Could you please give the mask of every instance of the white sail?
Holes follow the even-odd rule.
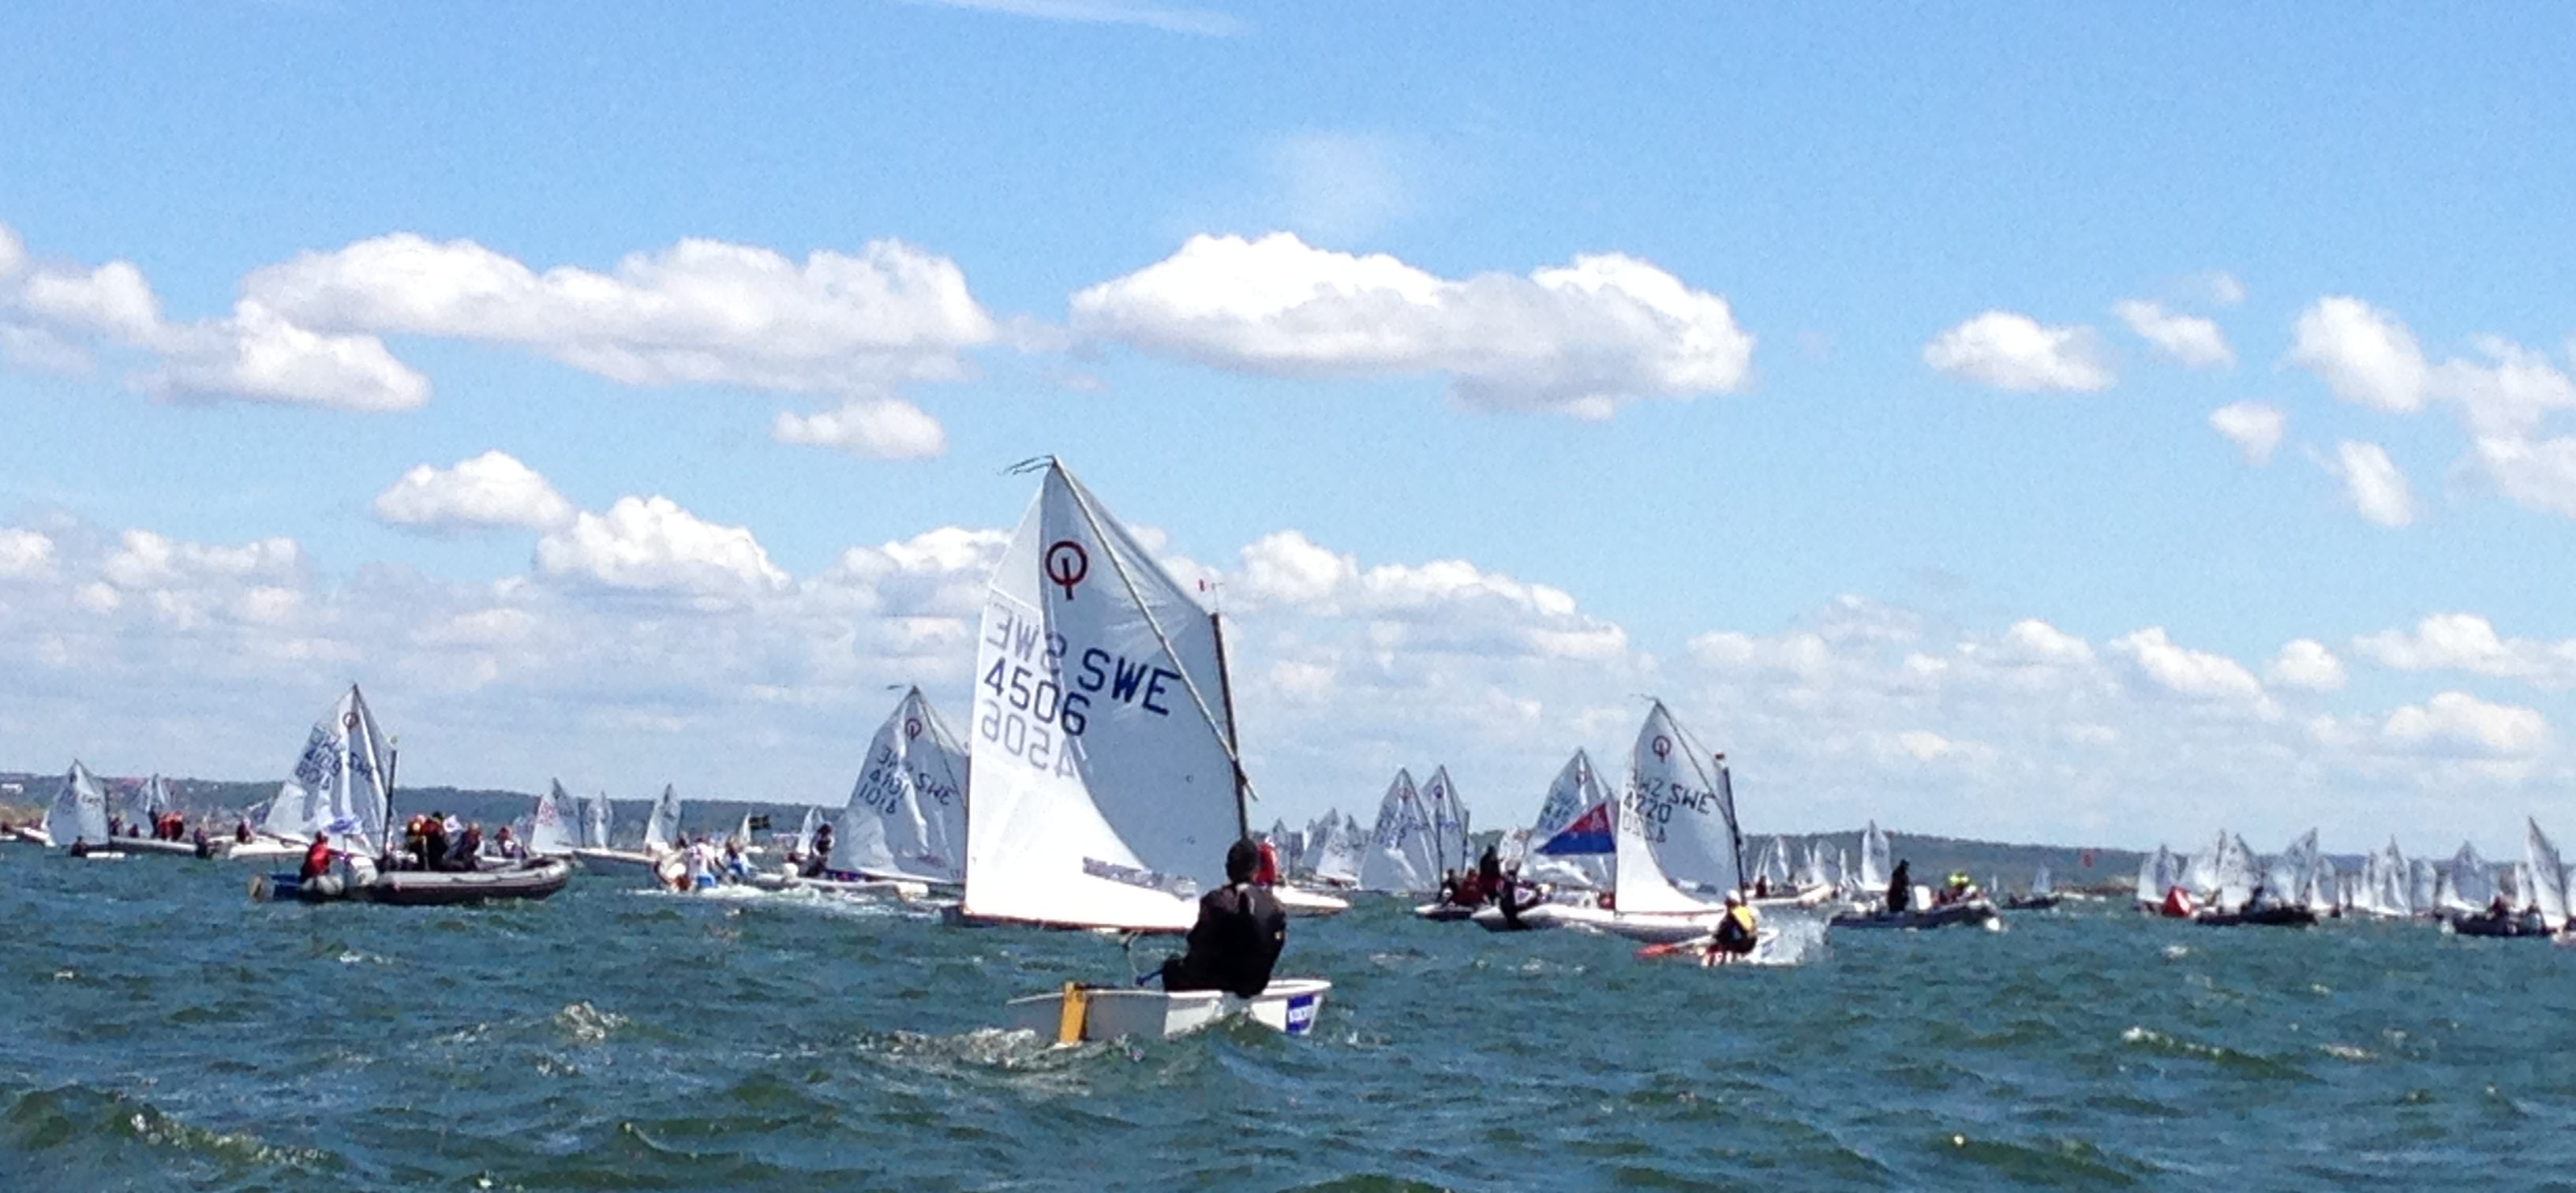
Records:
[[[1224,884],[1224,855],[1247,831],[1217,624],[1061,464],[1050,461],[1039,493],[1004,553],[989,588],[980,632],[971,728],[970,815],[963,911],[971,917],[1142,930],[1185,930],[1195,922],[1197,893]]]
[[[802,817],[794,839],[793,854],[799,860],[810,855],[818,831],[824,822],[822,808],[818,805],[808,805]]]
[[[1872,819],[1868,824],[1861,838],[1859,869],[1857,885],[1860,892],[1871,893],[1884,891],[1890,880],[1890,870],[1892,863],[1890,842]]]
[[[83,764],[75,759],[44,818],[43,827],[47,836],[56,846],[67,847],[79,841],[94,845],[108,841],[107,802],[104,792]]]
[[[2220,870],[2221,859],[2228,853],[2229,834],[2222,829],[2210,848],[2193,854],[2184,860],[2182,873],[2177,883],[2199,899],[2207,901],[2217,897],[2222,886]]]
[[[2442,885],[2437,865],[2428,858],[2419,858],[2410,860],[2407,875],[2407,903],[2410,914],[2421,915],[2431,914],[2439,909],[2438,896]]]
[[[2213,868],[2216,878],[2213,899],[2219,908],[2234,910],[2243,908],[2252,900],[2254,887],[2260,880],[2256,858],[2239,837],[2222,834],[2222,839],[2215,850]]]
[[[673,785],[667,784],[648,814],[643,839],[644,850],[648,853],[676,848],[682,844],[681,829],[681,802]]]
[[[272,799],[263,827],[270,835],[306,842],[317,832],[328,832],[336,848],[372,857],[383,847],[390,802],[390,753],[359,690],[354,684],[313,726],[291,774]]]
[[[1609,884],[1611,859],[1607,854],[1571,852],[1570,842],[1558,846],[1566,852],[1544,853],[1536,851],[1552,842],[1589,809],[1609,803],[1609,797],[1585,751],[1578,749],[1554,777],[1543,802],[1542,807],[1528,834],[1528,848],[1522,856],[1523,876],[1529,880],[1590,888],[1606,888]]]
[[[1673,834],[1652,813],[1662,805],[1642,797],[1633,802],[1624,797],[1612,810],[1614,849],[1612,881],[1613,905],[1618,914],[1706,913],[1711,907],[1685,893],[1672,883],[1657,859],[1657,835],[1669,839]],[[1649,789],[1632,780],[1626,791],[1634,797]]]
[[[1358,883],[1363,890],[1397,893],[1424,893],[1436,890],[1440,874],[1432,844],[1433,832],[1429,813],[1423,805],[1409,771],[1400,769],[1385,794],[1359,870]]]
[[[582,847],[596,849],[609,849],[613,814],[608,797],[603,792],[583,801],[582,837],[581,842]]]
[[[568,811],[574,800],[563,788],[559,781],[550,781],[549,791],[538,798],[530,821],[524,846],[529,854],[542,857],[569,857],[576,846]]]
[[[2459,910],[2484,910],[2498,892],[2492,868],[2478,853],[2472,844],[2464,842],[2452,862],[2447,875],[2450,881],[2450,899],[2448,905]]]
[[[2053,893],[2053,877],[2050,867],[2042,863],[2037,868],[2031,881],[2029,893],[2035,896],[2045,896]]]
[[[1465,809],[1443,764],[1437,767],[1421,789],[1422,804],[1431,817],[1434,863],[1437,871],[1464,870],[1471,868],[1475,860],[1469,851]]]
[[[2296,905],[2306,902],[2306,886],[2316,862],[2318,847],[2316,830],[2312,829],[2288,845],[2263,871],[2261,900],[2267,904]]]
[[[969,750],[960,742],[918,687],[909,690],[872,737],[866,764],[841,814],[832,867],[878,877],[954,883],[963,881],[968,825],[966,794],[970,771]]]
[[[2554,932],[2564,927],[2568,919],[2567,871],[2554,845],[2537,825],[2536,819],[2527,819],[2526,864],[2533,876],[2527,895],[2530,905],[2538,910],[2549,928]]]
[[[1343,816],[1338,819],[1328,815],[1326,825],[1329,835],[1316,851],[1317,855],[1311,871],[1315,880],[1340,885],[1355,885],[1359,882],[1367,840],[1354,818]]]
[[[127,813],[127,821],[144,826],[148,834],[156,818],[175,810],[175,803],[162,776],[154,774],[136,790]]]
[[[1660,699],[1652,705],[1632,750],[1628,782],[1621,795],[1621,806],[1646,840],[1652,843],[1661,872],[1666,877],[1714,891],[1737,890],[1744,884],[1740,840],[1722,756],[1705,751],[1680,726]]]

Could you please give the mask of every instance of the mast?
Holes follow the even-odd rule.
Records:
[[[1722,808],[1727,818],[1729,832],[1739,884],[1744,883],[1746,878],[1743,862],[1743,846],[1742,837],[1735,815],[1735,808],[1731,790],[1731,776],[1722,751],[1713,755],[1717,771],[1717,786],[1721,799]]]
[[[1250,837],[1247,802],[1248,783],[1240,756],[1236,726],[1236,715],[1231,693],[1230,668],[1227,664],[1222,628],[1221,615],[1211,611],[1209,618],[1218,657],[1220,698],[1225,717],[1227,751],[1233,772],[1239,839]]]

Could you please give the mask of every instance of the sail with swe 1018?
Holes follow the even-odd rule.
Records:
[[[842,813],[839,848],[831,865],[869,877],[953,883],[961,881],[967,829],[966,801],[968,754],[917,686],[909,690],[871,740],[867,762]]]
[[[962,913],[970,918],[1139,931],[1185,931],[1194,923],[1198,893],[1223,885],[1225,852],[1246,831],[1216,627],[1208,615],[1074,477],[1051,460],[1038,496],[1007,546],[989,588],[981,626],[971,718],[968,841]]]

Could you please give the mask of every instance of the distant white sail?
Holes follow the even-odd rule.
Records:
[[[865,766],[842,813],[832,867],[880,877],[898,877],[945,883],[962,882],[968,830],[966,793],[970,770],[969,749],[954,735],[919,688],[911,688],[873,735]]]
[[[2030,895],[2043,896],[2053,893],[2053,877],[2050,867],[2043,863],[2037,867],[2030,885]]]
[[[1363,865],[1368,840],[1353,817],[1344,816],[1337,818],[1328,815],[1325,821],[1329,834],[1324,843],[1317,847],[1311,875],[1319,881],[1342,885],[1357,885]]]
[[[2306,886],[2316,862],[2318,849],[2317,832],[2312,829],[2295,840],[2264,869],[2261,881],[2263,903],[2294,906],[2305,902]]]
[[[162,776],[155,774],[137,789],[126,816],[128,822],[141,824],[149,830],[157,818],[174,810],[176,805]]]
[[[2241,909],[2251,901],[2255,885],[2260,881],[2256,859],[2240,837],[2222,834],[2222,839],[2215,851],[2213,868],[2216,878],[2213,899],[2219,907],[2231,910]]]
[[[1661,700],[1653,702],[1632,750],[1628,781],[1619,801],[1628,819],[1654,847],[1660,871],[1666,877],[1716,891],[1740,889],[1744,884],[1740,837],[1722,757],[1704,749],[1682,729]]]
[[[645,851],[649,853],[678,847],[682,843],[681,830],[681,802],[673,785],[667,784],[648,814],[643,840]]]
[[[2566,869],[2555,846],[2537,825],[2536,819],[2527,819],[2526,864],[2532,875],[2532,884],[2528,894],[2529,904],[2537,909],[2551,930],[2556,931],[2566,924],[2569,914]]]
[[[1436,890],[1439,878],[1430,816],[1408,771],[1400,769],[1385,794],[1360,867],[1358,882],[1363,890],[1397,893],[1424,893]]]
[[[1522,876],[1528,880],[1591,888],[1606,888],[1609,884],[1611,859],[1607,854],[1575,852],[1573,842],[1558,843],[1556,852],[1538,852],[1541,847],[1550,845],[1587,810],[1609,803],[1609,796],[1586,752],[1578,749],[1552,780],[1539,813],[1528,833],[1528,847],[1522,859]]]
[[[1801,889],[1829,886],[1833,881],[1827,870],[1827,865],[1820,842],[1807,841],[1801,849],[1802,857],[1794,879]]]
[[[2136,897],[2145,903],[2160,903],[2171,889],[2180,884],[2183,863],[2166,847],[2160,843],[2155,852],[2142,861]]]
[[[2498,892],[2492,868],[2478,853],[2472,844],[2464,842],[2453,860],[2447,875],[2450,881],[2451,906],[2455,909],[2484,910]]]
[[[1006,549],[989,586],[980,632],[971,732],[970,808],[963,910],[970,917],[1141,930],[1186,931],[1195,921],[1197,895],[1225,883],[1223,860],[1232,842],[1246,835],[1243,778],[1234,750],[1219,629],[1208,614],[1060,463],[1050,461],[1039,493]]]
[[[584,848],[609,849],[613,814],[608,797],[603,792],[583,801],[582,839],[581,844]]]
[[[1470,855],[1465,810],[1444,765],[1436,767],[1428,782],[1421,789],[1422,802],[1431,817],[1434,863],[1437,871],[1467,870],[1476,860]]]
[[[383,848],[389,804],[390,753],[359,690],[354,684],[313,726],[291,774],[272,799],[263,827],[270,835],[306,842],[317,832],[329,833],[336,848],[374,857]]]
[[[1892,860],[1889,840],[1872,819],[1862,835],[1857,886],[1863,892],[1883,892],[1889,883]]]
[[[107,801],[103,791],[83,764],[75,759],[44,818],[43,828],[48,838],[58,847],[67,847],[79,841],[94,845],[108,841]]]
[[[537,799],[524,846],[529,854],[545,857],[569,857],[576,846],[568,814],[574,800],[563,788],[559,781],[550,781],[549,791]]]

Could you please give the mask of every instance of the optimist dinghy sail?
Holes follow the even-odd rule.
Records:
[[[567,813],[574,803],[559,781],[550,781],[550,790],[537,800],[524,844],[528,854],[538,857],[570,857],[576,847]]]
[[[160,817],[175,810],[175,803],[162,776],[154,774],[135,792],[127,818],[129,822],[150,826]]]
[[[583,801],[583,810],[581,848],[605,850],[609,848],[613,814],[608,797],[603,793]]]
[[[966,797],[970,755],[918,687],[910,689],[877,732],[870,745],[867,764],[841,814],[834,868],[855,871],[867,878],[905,879],[944,884],[963,883],[968,825]]]
[[[1874,895],[1885,890],[1890,880],[1891,854],[1890,841],[1872,819],[1862,835],[1857,880],[1857,892],[1863,895]]]
[[[2531,874],[2530,888],[2526,893],[2528,905],[2538,909],[2550,931],[2558,931],[2566,925],[2569,915],[2566,869],[2554,845],[2539,828],[2535,820],[2527,819],[2526,865]]]
[[[1354,817],[1329,815],[1324,820],[1325,837],[1312,851],[1315,855],[1310,872],[1315,881],[1340,886],[1354,886],[1359,883],[1367,841]]]
[[[673,785],[667,784],[649,812],[642,841],[644,852],[648,854],[673,850],[681,844],[681,802]]]
[[[388,750],[359,689],[354,685],[313,726],[292,773],[272,799],[263,827],[268,835],[308,843],[316,831],[329,833],[333,847],[359,856],[376,856],[385,842],[385,819],[390,806]]]
[[[44,818],[43,827],[48,838],[58,847],[68,847],[76,842],[100,846],[109,840],[106,796],[94,777],[80,761],[74,760]]]
[[[1636,823],[1639,834],[1652,844],[1660,872],[1668,878],[1716,892],[1741,889],[1745,880],[1741,842],[1723,756],[1704,750],[1678,724],[1666,706],[1658,699],[1649,711],[1633,749],[1629,779],[1620,806]]]
[[[2497,894],[2497,885],[2492,867],[2480,856],[2471,843],[2464,842],[2454,859],[2448,872],[2451,899],[2449,905],[2457,910],[2483,911]]]
[[[1235,754],[1218,626],[1196,602],[1060,463],[1049,460],[1040,492],[1003,554],[990,585],[980,631],[970,745],[972,760],[963,915],[978,919],[1148,931],[1185,931],[1194,923],[1198,893],[1224,884],[1223,860],[1230,843],[1246,835],[1242,774]]]
[[[1524,857],[1524,879],[1590,888],[1608,888],[1611,848],[1608,820],[1611,799],[1584,750],[1577,750],[1555,777],[1529,834],[1530,846]],[[1597,827],[1587,832],[1568,832],[1580,821],[1593,821],[1598,809]]]
[[[1379,813],[1360,867],[1359,884],[1362,890],[1403,894],[1429,893],[1437,888],[1440,870],[1435,851],[1433,825],[1408,770],[1399,769],[1381,802]]]
[[[1431,818],[1434,873],[1471,868],[1475,860],[1469,852],[1467,813],[1443,764],[1436,767],[1429,781],[1421,790],[1422,801]]]

